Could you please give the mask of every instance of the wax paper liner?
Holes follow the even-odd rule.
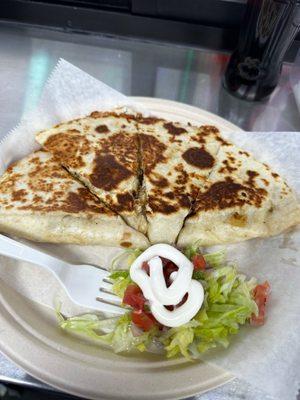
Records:
[[[137,104],[132,100],[64,60],[60,59],[47,81],[41,96],[38,106],[24,115],[21,120],[19,125],[1,140],[0,169],[0,173],[4,170],[8,164],[15,160],[22,158],[33,150],[39,148],[39,145],[35,142],[34,133],[44,129],[52,127],[60,122],[85,116],[96,110],[109,110],[118,107],[130,108],[140,112],[148,113],[143,107]]]
[[[228,246],[228,257],[237,261],[240,269],[250,276],[255,276],[261,281],[268,280],[272,288],[271,298],[267,310],[268,314],[267,323],[261,328],[246,327],[233,339],[230,348],[209,353],[204,359],[231,372],[235,375],[280,400],[295,399],[300,385],[300,259],[299,255],[300,239],[300,231],[295,229],[276,237],[265,239],[256,239]],[[33,137],[37,131],[48,128],[59,122],[86,115],[95,110],[107,110],[116,107],[123,107],[136,110],[145,114],[152,113],[130,99],[80,70],[64,60],[60,60],[46,84],[38,108],[24,115],[19,125],[2,140],[0,148],[0,169],[2,173],[11,162],[25,156],[38,147]],[[286,178],[292,187],[299,193],[300,187],[298,168],[300,161],[300,133],[253,133],[233,132],[225,135],[242,147],[252,152],[260,160],[268,163]],[[46,306],[54,307],[54,300],[62,303],[62,311],[67,315],[72,315],[87,311],[72,304],[53,276],[48,272],[28,263],[22,263],[4,258],[0,270],[0,278],[23,295]],[[120,249],[97,246],[88,246],[37,244],[30,244],[70,262],[83,263],[92,263],[107,267]]]

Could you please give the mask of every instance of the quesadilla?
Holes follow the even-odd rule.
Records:
[[[217,160],[204,186],[200,189],[192,215],[187,218],[178,240],[178,246],[184,247],[198,241],[199,245],[208,246],[218,244],[236,242],[252,238],[275,235],[294,225],[300,223],[300,208],[294,193],[283,179],[267,165],[257,161],[247,152],[230,143],[222,143],[216,158]]]
[[[144,189],[146,198],[145,211],[148,222],[148,235],[150,242],[155,243],[164,242],[174,244],[186,217],[190,211],[197,197],[199,191],[216,162],[215,157],[223,140],[220,136],[217,128],[210,126],[195,127],[190,125],[185,125],[156,118],[139,118],[139,135],[141,146]]]
[[[43,151],[38,151],[11,165],[4,174],[0,182],[0,232],[10,234],[36,241],[44,242],[100,245],[146,248],[149,244],[145,236],[126,225],[123,219],[101,203],[89,190],[70,175],[50,153]]]
[[[182,248],[196,241],[203,245],[235,242],[255,237],[273,235],[300,222],[299,207],[295,196],[284,180],[267,166],[255,160],[251,155],[222,138],[217,128],[210,126],[197,127],[152,117],[146,118],[138,114],[117,112],[94,112],[90,116],[60,124],[37,135],[37,141],[59,161],[75,178],[79,180],[106,206],[120,216],[132,227],[139,231],[147,234],[151,243],[178,243]]]
[[[51,129],[39,133],[36,137],[37,141],[48,151],[57,157],[62,165],[74,176],[78,179],[108,207],[122,216],[129,225],[142,232],[146,232],[146,221],[142,214],[139,199],[140,182],[141,174],[139,163],[139,146],[135,116],[123,113],[109,112],[103,113],[94,111],[90,116],[60,124]]]

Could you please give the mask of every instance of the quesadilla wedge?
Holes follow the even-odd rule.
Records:
[[[126,225],[122,218],[103,205],[89,190],[70,175],[50,153],[43,151],[38,151],[11,165],[3,175],[0,182],[0,231],[6,233],[36,241],[44,242],[101,245],[146,248],[149,244],[145,236]]]
[[[215,157],[223,140],[220,136],[216,127],[208,126],[196,127],[179,123],[156,118],[139,118],[139,136],[141,145],[142,165],[144,176],[144,188],[146,199],[145,211],[148,222],[148,235],[150,242],[155,243],[163,242],[168,243],[174,243],[191,208],[197,197],[199,189],[203,186],[206,178],[210,173],[216,161]]]
[[[51,129],[38,133],[36,139],[45,149],[57,157],[61,163],[72,175],[78,179],[108,207],[122,216],[129,225],[142,232],[146,232],[146,221],[142,214],[139,202],[140,173],[139,164],[139,146],[135,116],[119,112],[93,112],[90,116],[60,124]]]
[[[257,161],[247,152],[230,143],[223,143],[217,155],[217,161],[208,177],[206,184],[200,189],[193,213],[186,220],[178,240],[178,246],[184,247],[198,241],[199,245],[208,246],[217,244],[238,242],[246,239],[276,235],[296,224],[300,223],[300,208],[295,195],[283,179],[267,165]]]

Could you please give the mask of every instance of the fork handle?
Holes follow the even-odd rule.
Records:
[[[59,276],[63,268],[68,267],[68,264],[58,259],[24,244],[1,234],[0,235],[0,254],[6,256],[16,259],[36,264],[47,269],[51,271],[55,274]]]

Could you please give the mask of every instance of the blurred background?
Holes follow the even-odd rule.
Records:
[[[5,132],[17,123],[23,113],[36,104],[45,81],[58,59],[62,57],[104,82],[127,95],[160,97],[195,105],[224,117],[243,129],[250,131],[289,131],[300,130],[300,121],[295,92],[296,83],[299,79],[300,58],[296,62],[300,39],[299,33],[286,54],[279,83],[269,99],[254,103],[239,100],[223,89],[222,80],[229,56],[238,43],[238,36],[247,4],[241,0],[142,0],[1,0],[0,5],[0,71],[2,82],[0,97],[2,112],[0,123],[0,132]]]

